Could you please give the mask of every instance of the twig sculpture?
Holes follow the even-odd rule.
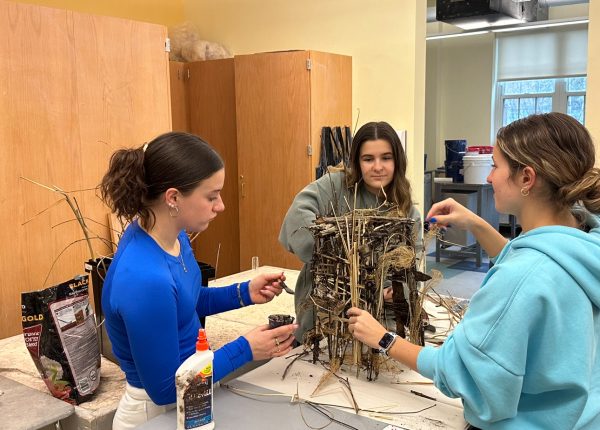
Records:
[[[348,330],[348,321],[345,313],[349,307],[356,306],[369,312],[384,325],[389,326],[390,320],[395,326],[390,328],[417,345],[424,345],[422,296],[419,290],[419,281],[430,280],[429,276],[417,271],[417,238],[414,220],[400,216],[396,206],[386,204],[376,209],[355,209],[343,215],[319,217],[309,228],[315,240],[312,264],[313,290],[306,305],[315,307],[315,327],[304,335],[304,344],[313,351],[313,361],[318,361],[321,350],[321,341],[325,339],[330,363],[356,365],[357,376],[361,369],[366,370],[368,380],[376,379],[379,371],[380,358],[378,354],[355,340]],[[384,289],[392,288],[392,301],[387,303],[384,299]]]

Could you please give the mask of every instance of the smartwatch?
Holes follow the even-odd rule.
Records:
[[[385,333],[379,342],[379,353],[384,354],[382,355],[388,356],[388,353],[390,349],[395,342],[398,335],[395,333],[390,331]]]

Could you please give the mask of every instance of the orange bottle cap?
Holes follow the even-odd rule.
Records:
[[[199,329],[198,336],[196,344],[196,350],[199,351],[205,351],[209,349],[209,345],[207,340],[206,333],[204,329]]]

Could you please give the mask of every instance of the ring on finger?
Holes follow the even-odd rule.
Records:
[[[276,353],[280,353],[281,351],[279,345],[277,345],[276,352]]]
[[[275,337],[274,340],[276,345],[279,351],[279,349],[280,342],[278,338],[279,337]]]

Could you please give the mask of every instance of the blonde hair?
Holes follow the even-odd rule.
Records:
[[[576,203],[582,203],[591,213],[600,213],[600,169],[594,167],[595,161],[595,150],[589,131],[570,115],[554,112],[552,113],[532,115],[514,122],[500,129],[497,134],[496,146],[508,161],[512,175],[525,166],[530,166],[547,186],[544,190],[546,198],[555,202],[559,209],[572,206]]]

